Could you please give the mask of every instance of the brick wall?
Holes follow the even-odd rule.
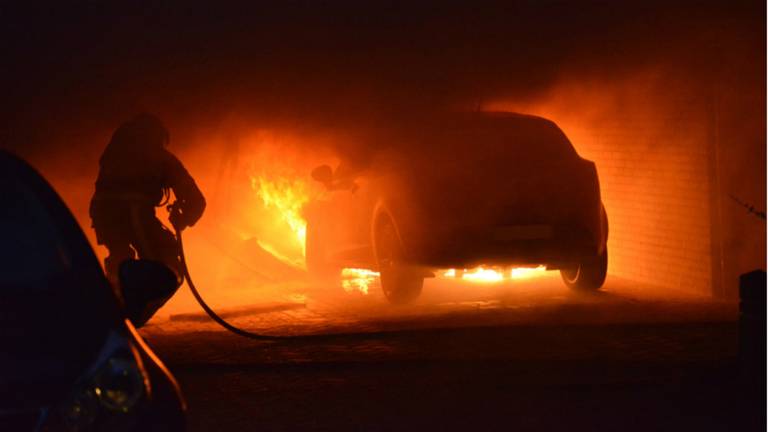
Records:
[[[667,104],[663,113],[651,106],[635,106],[624,114],[605,116],[611,120],[583,123],[571,121],[559,123],[581,155],[596,162],[610,224],[609,247],[609,273],[631,279],[669,288],[710,294],[712,290],[712,250],[710,241],[709,126],[706,105],[691,99],[682,99]]]

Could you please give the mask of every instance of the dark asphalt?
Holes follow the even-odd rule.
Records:
[[[232,319],[241,326],[284,334],[321,334],[317,339],[260,342],[239,338],[193,318],[178,320],[156,319],[141,332],[177,376],[188,398],[190,431],[287,430],[687,430],[764,430],[764,407],[750,411],[744,380],[739,373],[737,307],[732,303],[714,302],[695,296],[660,296],[628,282],[611,280],[602,295],[573,295],[550,279],[484,288],[469,292],[464,286],[445,284],[410,307],[392,309],[373,296],[354,298],[326,297],[308,290],[306,305],[299,307],[253,307],[253,313],[232,313]]]

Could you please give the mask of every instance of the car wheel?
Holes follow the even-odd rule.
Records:
[[[562,279],[569,288],[581,291],[595,291],[600,289],[603,285],[607,274],[608,252],[606,247],[601,254],[574,267],[560,269]]]
[[[305,247],[305,260],[308,273],[313,277],[327,279],[338,277],[341,270],[328,261],[327,256],[327,248],[328,240],[323,237],[321,230],[317,229],[313,224],[308,224],[306,228]]]
[[[404,253],[402,244],[392,221],[387,217],[382,217],[377,224],[375,231],[375,239],[376,255],[382,289],[385,297],[391,304],[406,304],[418,298],[421,293],[423,285],[423,275],[414,267],[404,262]]]

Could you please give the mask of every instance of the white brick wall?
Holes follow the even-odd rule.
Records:
[[[613,116],[608,122],[582,124],[572,121],[561,125],[581,155],[596,162],[610,225],[609,247],[610,255],[609,273],[650,284],[707,294],[711,293],[710,202],[708,168],[708,152],[709,144],[707,111],[699,104],[680,100],[664,115],[651,107],[637,107],[626,114]]]

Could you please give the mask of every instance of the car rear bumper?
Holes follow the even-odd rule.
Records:
[[[419,245],[414,245],[413,254],[410,259],[417,264],[429,267],[446,268],[464,267],[469,268],[479,265],[545,265],[552,269],[580,262],[589,257],[593,257],[598,254],[600,246],[591,231],[580,227],[542,225],[513,225],[474,230],[465,230],[453,233],[449,236],[435,236]]]

